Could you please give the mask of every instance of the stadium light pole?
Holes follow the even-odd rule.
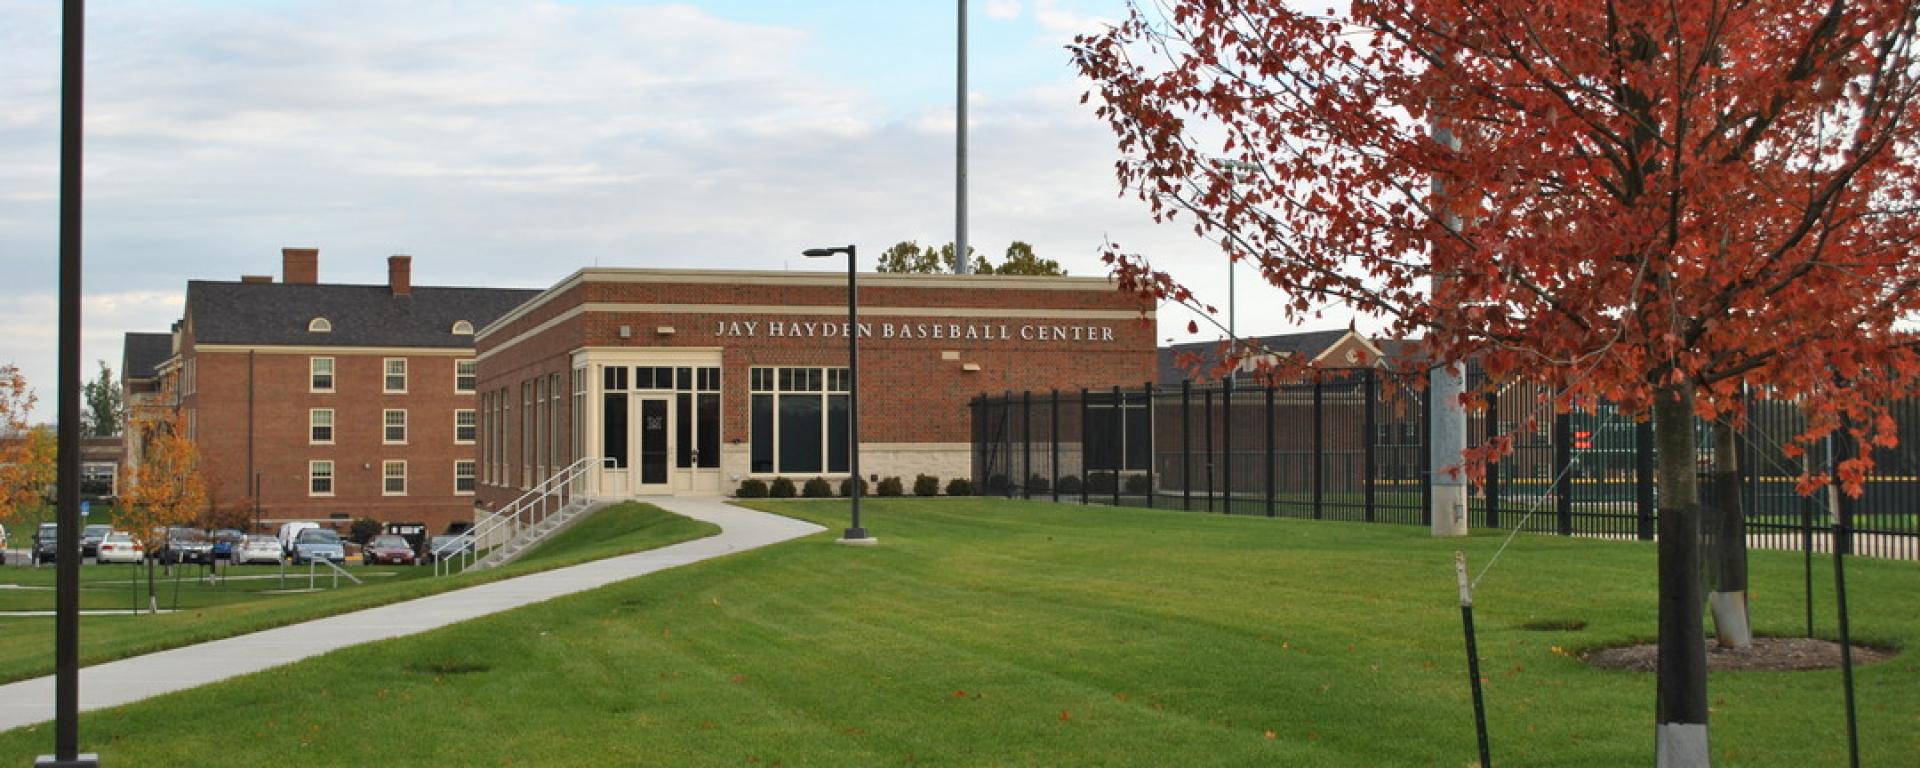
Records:
[[[848,267],[848,326],[846,334],[848,343],[849,433],[850,471],[851,525],[837,542],[850,545],[874,545],[878,540],[871,537],[861,523],[860,511],[863,494],[860,466],[858,361],[857,262],[857,250],[854,244],[840,247],[806,249],[802,254],[809,258],[827,258],[842,254],[846,254]]]

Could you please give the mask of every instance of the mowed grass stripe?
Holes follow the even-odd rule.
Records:
[[[261,748],[308,765],[575,765],[590,762],[659,765],[1162,765],[1459,766],[1471,761],[1473,735],[1449,556],[1464,547],[1477,567],[1501,543],[1498,535],[1436,542],[1414,527],[1255,519],[988,500],[871,500],[866,511],[882,546],[865,551],[832,545],[832,533],[678,569],[411,638],[350,649],[310,662],[86,718],[83,742],[129,764],[238,764],[242,756],[210,745],[257,734]],[[1482,586],[1479,615],[1496,761],[1528,765],[1610,766],[1645,763],[1651,740],[1653,682],[1645,676],[1589,670],[1565,653],[1652,634],[1653,550],[1648,545],[1521,536]],[[1837,672],[1714,675],[1714,738],[1721,766],[1829,765],[1843,757]],[[1920,691],[1909,654],[1858,672],[1868,762],[1895,765],[1919,747]],[[1920,631],[1907,598],[1920,581],[1912,564],[1859,562],[1849,573],[1857,631],[1903,646]],[[1798,555],[1755,552],[1756,624],[1764,632],[1792,634],[1800,624]],[[761,505],[840,529],[844,503],[794,502]],[[0,734],[0,754],[24,756],[44,748],[45,734]],[[1583,619],[1586,631],[1522,631],[1520,624],[1541,619]],[[1832,595],[1823,582],[1816,603],[1829,615]]]

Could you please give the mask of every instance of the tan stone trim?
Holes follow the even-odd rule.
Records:
[[[473,348],[382,347],[293,346],[287,345],[196,344],[193,349],[197,353],[244,353],[301,355],[305,356],[372,355],[416,357],[473,357]]]
[[[752,284],[775,286],[845,286],[845,273],[824,271],[812,272],[682,269],[673,270],[595,267],[580,270],[481,329],[475,337],[480,339],[540,308],[557,296],[581,284],[590,282],[609,283]],[[1117,283],[1109,277],[961,275],[939,275],[860,273],[859,284],[870,287],[944,288],[1062,291],[1116,291]]]

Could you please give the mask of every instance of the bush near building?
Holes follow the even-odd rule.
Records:
[[[823,477],[815,477],[806,481],[802,489],[802,495],[807,498],[829,498],[833,496],[833,489],[829,482]]]
[[[939,477],[921,474],[916,477],[913,488],[913,493],[917,496],[928,497],[938,495],[939,491]]]

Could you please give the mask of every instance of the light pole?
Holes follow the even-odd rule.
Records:
[[[848,273],[848,327],[846,333],[848,349],[849,428],[850,472],[849,494],[851,499],[851,524],[838,543],[853,545],[872,545],[878,542],[861,526],[860,511],[862,495],[862,477],[860,469],[858,364],[857,261],[856,245],[839,247],[806,249],[803,253],[808,258],[826,258],[841,254],[847,255]]]

